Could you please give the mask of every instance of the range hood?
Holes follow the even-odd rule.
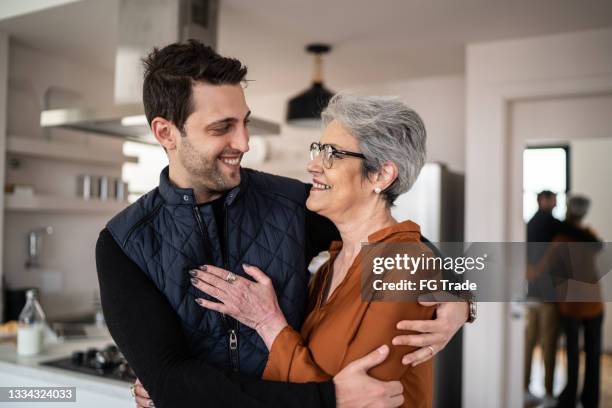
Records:
[[[147,123],[142,102],[142,84],[143,72],[142,59],[154,48],[177,42],[183,42],[191,38],[197,39],[216,49],[218,10],[219,0],[120,0],[119,9],[119,42],[115,58],[114,105],[105,107],[44,110],[41,114],[41,126],[45,128],[56,127],[84,131],[146,143],[157,143],[153,136]],[[249,127],[251,135],[268,135],[280,133],[280,126],[276,123],[251,116]]]

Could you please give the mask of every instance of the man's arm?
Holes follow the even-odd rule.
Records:
[[[137,266],[121,250],[108,231],[104,230],[100,235],[96,248],[96,258],[103,310],[110,331],[115,341],[152,397],[157,407],[204,406],[266,407],[270,406],[335,407],[334,382],[300,384],[278,383],[249,378],[218,370],[211,366],[203,358],[195,358],[189,354],[189,347],[174,311],[163,295]]]
[[[470,302],[476,302],[470,291],[450,291],[450,295],[454,296],[456,300],[443,302],[439,301],[418,301],[422,306],[436,306],[435,320],[405,320],[398,322],[397,328],[401,330],[412,330],[421,334],[397,335],[391,342],[395,345],[415,346],[421,348],[404,356],[402,360],[403,364],[417,365],[428,360],[445,348],[448,343],[470,318]],[[428,246],[437,257],[444,257],[438,248],[425,237],[421,235],[421,242]],[[462,282],[461,275],[454,272],[443,270],[443,278],[456,282]]]

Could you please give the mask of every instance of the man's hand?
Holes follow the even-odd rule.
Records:
[[[354,361],[341,370],[333,379],[335,385],[336,395],[336,408],[389,408],[398,407],[402,405],[404,401],[403,393],[403,387],[399,381],[384,382],[373,378],[367,375],[367,371],[371,368],[383,362],[389,354],[389,347],[385,345],[359,359]]]
[[[132,388],[135,399],[136,405],[137,408],[151,408],[155,406],[147,391],[143,386],[139,379],[136,379],[136,381]]]
[[[411,364],[415,366],[428,360],[444,348],[454,335],[463,325],[468,320],[468,305],[467,301],[454,301],[450,302],[430,301],[424,301],[420,300],[419,303],[424,306],[436,306],[436,320],[406,320],[398,322],[396,327],[401,330],[407,330],[419,332],[422,334],[399,335],[392,339],[392,345],[406,345],[420,348],[413,352],[404,356],[401,361],[405,365]]]

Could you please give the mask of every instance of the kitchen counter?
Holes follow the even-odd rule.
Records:
[[[134,402],[129,391],[130,383],[78,373],[42,365],[38,363],[70,356],[73,351],[91,348],[102,348],[112,342],[111,338],[102,339],[98,338],[94,340],[73,340],[52,344],[47,344],[43,353],[37,356],[29,357],[17,356],[15,343],[0,343],[0,386],[6,387],[13,386],[23,387],[28,386],[55,386],[76,387],[77,402],[57,403],[59,402],[36,403],[37,407],[82,407],[128,407],[133,408]],[[23,402],[8,403],[2,402],[1,407],[10,407],[23,408]]]

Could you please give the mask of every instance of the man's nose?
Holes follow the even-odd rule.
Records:
[[[246,125],[243,125],[232,138],[230,145],[231,148],[238,150],[243,153],[249,152],[249,131]]]

